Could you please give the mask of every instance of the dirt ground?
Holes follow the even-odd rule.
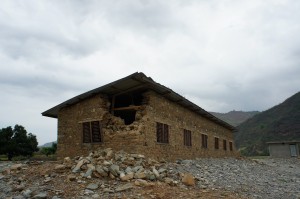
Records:
[[[237,193],[214,189],[201,189],[196,186],[189,187],[182,184],[175,185],[174,187],[162,182],[155,182],[148,186],[140,187],[134,185],[132,189],[126,190],[123,192],[108,193],[104,194],[103,191],[104,186],[111,188],[126,182],[121,182],[114,179],[105,178],[96,178],[84,179],[84,181],[69,181],[67,176],[71,174],[71,170],[66,170],[61,173],[57,173],[53,168],[59,163],[55,162],[46,162],[42,163],[32,163],[16,171],[11,171],[10,175],[5,175],[1,178],[2,183],[6,183],[13,187],[21,183],[26,185],[22,190],[9,192],[11,195],[16,196],[21,194],[21,192],[27,189],[36,190],[35,192],[47,191],[47,198],[51,198],[55,196],[58,198],[92,198],[84,194],[86,185],[90,183],[97,183],[103,187],[93,191],[96,195],[95,198],[159,198],[163,199],[180,198],[226,198],[230,199],[239,198],[243,198]],[[5,197],[9,199],[14,197]],[[49,176],[52,178],[47,178]]]

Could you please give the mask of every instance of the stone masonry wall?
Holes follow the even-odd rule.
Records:
[[[110,114],[109,111],[110,104],[106,96],[100,95],[95,96],[68,107],[66,107],[59,111],[58,118],[58,160],[68,156],[72,157],[80,155],[86,155],[91,151],[97,148],[112,148],[115,150],[121,150],[123,149],[130,152],[135,152],[138,145],[143,145],[145,139],[143,135],[144,127],[143,129],[142,121],[141,114],[143,110],[138,111],[136,115],[137,121],[130,125],[125,125],[123,120]],[[103,132],[103,143],[83,143],[82,126],[82,122],[89,122],[92,121],[100,121]]]
[[[131,125],[125,125],[123,120],[110,114],[109,111],[110,104],[106,96],[102,95],[97,95],[73,105],[60,110],[58,116],[58,158],[61,159],[68,156],[72,157],[82,155],[86,155],[91,151],[97,148],[112,148],[116,151],[121,150],[131,153],[141,153],[153,158],[159,159],[174,160],[180,158],[185,159],[201,157],[212,157],[231,156],[236,155],[236,150],[229,151],[229,141],[233,142],[233,135],[231,131],[201,116],[178,105],[151,91],[144,93],[143,104],[136,114],[136,119]],[[82,132],[82,122],[100,121],[103,131],[103,143],[83,143]],[[169,144],[161,144],[156,142],[156,122],[164,123],[169,125]],[[183,128],[192,131],[192,147],[184,146],[183,141]],[[208,135],[208,149],[201,148],[201,133]],[[214,137],[219,137],[219,150],[214,149]],[[223,151],[223,139],[227,139],[227,150]]]
[[[229,130],[197,114],[176,104],[153,92],[148,92],[145,96],[148,100],[149,105],[147,106],[146,110],[149,121],[146,125],[147,132],[146,133],[148,150],[146,150],[147,155],[152,156],[157,159],[165,159],[174,160],[180,158],[184,159],[202,157],[216,157],[233,156],[237,155],[236,149],[234,148],[233,133]],[[156,138],[156,122],[164,123],[169,125],[169,143],[167,144],[157,143]],[[185,129],[191,131],[192,137],[192,146],[184,146],[183,130]],[[208,135],[208,148],[205,149],[201,147],[202,142],[201,139],[201,134],[205,134]],[[215,137],[219,137],[219,149],[214,149]],[[225,139],[227,143],[227,151],[223,150],[223,139]],[[229,141],[233,142],[233,151],[229,151]]]

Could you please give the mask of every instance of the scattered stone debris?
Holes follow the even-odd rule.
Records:
[[[175,162],[160,162],[148,158],[141,154],[129,154],[122,151],[115,152],[110,148],[94,151],[86,157],[66,158],[60,162],[32,162],[28,161],[15,163],[9,162],[0,162],[0,198],[11,199],[42,198],[58,199],[63,198],[134,198],[138,199],[157,198],[271,198],[300,198],[299,188],[300,178],[300,159],[294,159],[283,160],[277,159],[256,160],[227,158],[204,158],[193,160],[179,160]]]
[[[195,184],[195,180],[193,175],[189,173],[185,173],[182,178],[182,183],[189,186],[194,186]]]

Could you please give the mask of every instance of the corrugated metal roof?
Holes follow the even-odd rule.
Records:
[[[43,116],[57,118],[58,113],[61,108],[69,106],[74,104],[85,99],[100,93],[110,96],[122,93],[129,91],[140,89],[148,89],[152,90],[170,100],[198,114],[227,128],[231,130],[235,130],[235,127],[219,119],[185,98],[172,90],[152,80],[152,78],[146,76],[145,74],[136,72],[128,76],[113,82],[97,88],[84,93],[74,97],[54,107],[42,113]]]

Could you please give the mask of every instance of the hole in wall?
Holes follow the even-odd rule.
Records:
[[[136,113],[139,108],[143,103],[144,98],[143,96],[143,92],[141,91],[134,91],[136,92],[131,92],[116,96],[113,103],[113,99],[111,99],[112,105],[112,111],[113,115],[119,117],[124,120],[126,126],[127,125],[132,124],[135,120]]]
[[[127,125],[132,124],[135,120],[136,111],[134,110],[129,110],[127,111],[116,111],[114,112],[114,116],[115,116],[119,117],[123,119],[126,126]]]

